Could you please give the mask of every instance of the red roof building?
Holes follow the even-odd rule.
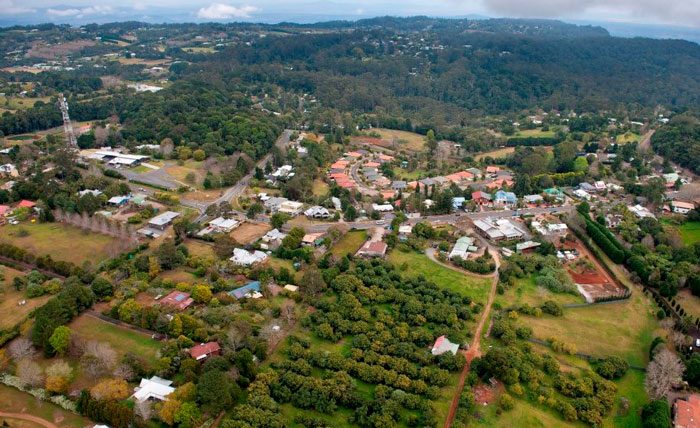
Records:
[[[700,395],[693,394],[685,399],[677,399],[674,403],[674,409],[675,417],[673,426],[676,428],[700,428]]]
[[[475,203],[479,204],[483,204],[491,202],[491,195],[487,193],[481,191],[477,191],[472,193],[472,199]]]
[[[213,355],[221,355],[221,350],[220,345],[216,342],[207,342],[209,343],[204,343],[191,347],[189,351],[191,357],[198,361],[202,361],[208,358]]]
[[[486,168],[486,172],[489,173],[498,173],[500,170],[500,168],[496,166],[489,166]]]
[[[32,208],[36,206],[36,203],[28,200],[23,200],[19,202],[18,207],[19,208]]]
[[[360,249],[358,252],[358,255],[372,257],[382,257],[386,254],[387,248],[387,244],[381,241],[367,241]]]
[[[6,205],[0,205],[0,216],[4,216],[5,215],[9,212],[10,212],[10,207]]]
[[[167,305],[175,307],[181,310],[184,310],[188,307],[194,302],[189,293],[184,292],[176,290],[166,296],[162,298],[159,302],[160,305]]]
[[[377,157],[382,161],[393,161],[394,159],[394,157],[389,155],[381,154]]]

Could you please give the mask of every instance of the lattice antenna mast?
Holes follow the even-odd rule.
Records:
[[[69,107],[66,99],[62,92],[59,95],[59,106],[61,111],[64,124],[64,129],[66,141],[69,147],[73,148],[77,148],[77,141],[69,115]]]

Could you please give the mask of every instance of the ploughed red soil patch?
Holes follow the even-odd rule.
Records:
[[[566,249],[576,249],[579,253],[577,259],[566,264],[567,271],[575,283],[581,287],[587,294],[594,298],[599,297],[605,297],[619,295],[625,292],[624,288],[617,284],[615,281],[598,261],[578,239],[574,241],[566,241]],[[576,262],[582,259],[587,260],[593,267],[576,266]]]
[[[372,137],[367,137],[362,136],[358,137],[353,137],[352,142],[366,145],[370,145],[377,146],[385,148],[391,148],[392,142],[380,138]]]
[[[488,384],[480,384],[474,387],[473,391],[474,393],[475,401],[474,401],[477,406],[485,406],[493,403],[496,398],[501,395],[504,390],[504,386],[502,382],[498,381],[494,387]]]

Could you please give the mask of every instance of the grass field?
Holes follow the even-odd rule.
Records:
[[[692,245],[700,241],[700,222],[686,222],[682,224],[679,228],[683,242],[687,245]]]
[[[578,351],[598,357],[617,355],[627,360],[631,365],[646,366],[648,359],[648,347],[655,335],[660,333],[652,306],[644,295],[638,289],[634,289],[629,301],[603,305],[565,309],[563,318],[544,315],[539,318],[526,316],[521,320],[533,328],[534,337],[545,340],[552,337],[576,346]]]
[[[68,325],[72,330],[83,338],[89,341],[91,340],[108,343],[118,354],[122,355],[128,352],[132,352],[148,361],[150,363],[155,364],[157,359],[157,354],[160,348],[160,343],[152,339],[146,334],[140,333],[117,326],[86,314],[82,314]]]
[[[365,231],[351,231],[346,234],[331,247],[330,252],[335,256],[342,256],[348,253],[354,254],[359,248],[362,243],[363,243],[367,236]]]
[[[214,48],[212,47],[186,47],[182,48],[185,52],[192,53],[214,53],[216,52]]]
[[[474,156],[475,161],[478,161],[486,157],[501,158],[515,151],[515,147],[505,147],[493,151],[487,152]]]
[[[7,412],[16,413],[23,413],[40,417],[62,428],[81,428],[95,425],[88,420],[74,413],[66,411],[51,403],[41,401],[28,394],[4,385],[0,385],[0,409]],[[8,419],[10,427],[40,427],[36,424],[28,425],[20,425],[19,420],[15,419]]]
[[[188,250],[190,254],[204,257],[209,256],[215,256],[213,246],[196,240],[189,239],[185,241],[185,246]]]
[[[381,138],[389,141],[397,140],[399,149],[403,149],[417,152],[421,152],[425,150],[425,136],[410,132],[378,128],[373,130],[374,131],[381,135]]]
[[[419,168],[412,171],[408,171],[400,167],[394,167],[393,171],[396,178],[398,179],[402,179],[407,181],[411,181],[416,180],[424,175],[425,171]]]
[[[518,131],[510,138],[550,138],[555,136],[555,131],[550,129],[549,131],[544,131],[540,128],[536,128],[534,129]]]
[[[24,291],[16,291],[12,286],[12,280],[17,276],[21,276],[22,272],[16,270],[5,266],[0,266],[0,271],[4,272],[5,278],[4,293],[0,293],[0,330],[9,328],[20,322],[32,311],[43,304],[52,297],[48,295],[30,299],[25,298]],[[17,303],[22,300],[26,300],[26,304],[18,307]]]
[[[50,101],[50,97],[38,97],[34,98],[26,97],[25,98],[19,97],[14,97],[0,96],[0,108],[12,110],[18,110],[27,109],[33,107],[36,102],[39,101],[46,103]]]
[[[256,241],[268,232],[272,227],[266,223],[259,223],[245,222],[231,232],[230,236],[234,238],[238,243],[247,244]]]
[[[199,186],[203,182],[206,172],[202,170],[202,166],[203,162],[191,160],[187,160],[182,166],[178,165],[167,165],[165,171],[176,180],[191,185]],[[196,177],[194,183],[189,182],[186,180],[186,176],[191,173]]]
[[[413,252],[405,253],[394,249],[389,255],[389,261],[394,264],[401,273],[406,275],[413,276],[423,275],[424,277],[442,287],[470,297],[475,302],[485,304],[487,299],[491,282],[491,278],[472,277],[456,271],[444,267],[430,260],[426,255]],[[404,270],[401,269],[405,266]]]
[[[637,142],[641,139],[641,135],[629,131],[624,134],[620,135],[616,137],[616,142],[620,143],[624,143]]]
[[[549,299],[561,304],[580,303],[584,303],[584,299],[581,295],[576,296],[571,294],[555,293],[535,285],[534,276],[519,279],[516,286],[511,287],[502,295],[497,294],[494,301],[503,308],[527,304],[531,306],[539,306]]]
[[[313,196],[318,197],[326,195],[328,191],[329,187],[329,185],[319,178],[317,178],[313,181],[312,188]]]
[[[113,238],[104,235],[86,232],[76,227],[54,223],[35,223],[23,222],[19,225],[4,227],[0,236],[0,241],[7,242],[26,249],[37,255],[50,255],[55,260],[68,261],[80,266],[83,262],[88,261],[97,264],[108,257],[107,247],[114,242]],[[27,236],[20,236],[20,230],[24,230],[30,234]]]

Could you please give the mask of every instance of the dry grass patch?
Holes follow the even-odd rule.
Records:
[[[425,150],[425,136],[415,133],[404,131],[379,128],[374,130],[372,130],[381,135],[381,138],[391,142],[396,141],[399,149],[404,149],[417,152],[421,152]]]
[[[234,238],[238,243],[246,245],[255,241],[262,237],[267,231],[271,230],[271,225],[264,223],[245,222],[230,233],[230,236]]]

